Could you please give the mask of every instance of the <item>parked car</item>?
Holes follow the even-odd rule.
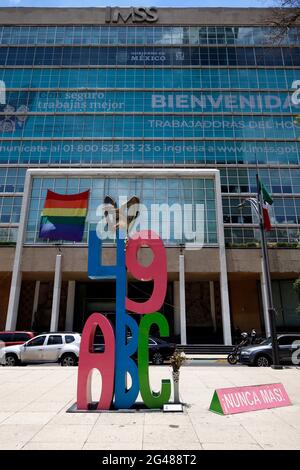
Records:
[[[9,346],[22,344],[31,339],[36,335],[31,331],[0,331],[0,342],[4,343],[5,346]]]
[[[159,338],[154,337],[150,336],[149,339],[149,360],[155,365],[160,365],[171,358],[176,348],[176,343],[170,343]]]
[[[156,365],[160,365],[169,359],[174,352],[176,348],[176,344],[167,342],[159,338],[154,337],[150,336],[148,344],[149,346],[149,361]],[[99,353],[104,351],[103,336],[101,335],[96,335],[94,342],[94,352],[99,352]]]
[[[1,349],[0,353],[0,357],[2,365],[13,366],[25,364],[59,363],[63,366],[72,366],[76,365],[78,361],[81,336],[77,333],[46,333],[37,336],[21,345],[8,346]]]
[[[242,348],[239,355],[239,362],[250,366],[265,367],[271,366],[273,362],[272,355],[272,347],[271,338],[267,338],[258,345],[247,346]],[[278,337],[279,352],[280,364],[292,364],[292,357],[293,353],[300,349],[300,334],[279,334]]]

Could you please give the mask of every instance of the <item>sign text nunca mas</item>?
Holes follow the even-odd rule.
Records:
[[[144,8],[146,7],[131,7],[127,8],[111,7],[106,7],[105,16],[105,23],[139,23],[144,22],[153,23],[158,20],[158,16],[157,9],[154,7]]]

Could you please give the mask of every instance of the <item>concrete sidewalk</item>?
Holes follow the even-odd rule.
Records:
[[[272,369],[239,367],[204,367],[191,365],[182,369],[180,385],[182,400],[189,405],[182,414],[166,414],[155,412],[71,414],[65,412],[76,400],[77,368],[47,367],[36,367],[0,368],[0,449],[172,449],[300,449],[300,370],[293,368],[277,371]],[[284,408],[227,416],[220,416],[208,411],[214,388],[271,383],[283,382],[294,406]],[[170,366],[152,367],[150,374],[153,388],[158,389],[161,378],[171,377]],[[100,378],[96,376],[93,381],[93,399],[96,399]]]

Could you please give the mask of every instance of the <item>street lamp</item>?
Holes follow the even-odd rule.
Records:
[[[274,307],[271,281],[269,261],[268,253],[267,242],[264,229],[264,225],[262,211],[262,201],[261,194],[258,192],[257,198],[245,198],[243,202],[237,206],[240,210],[243,208],[246,202],[249,202],[251,205],[258,218],[261,238],[261,245],[263,265],[266,280],[267,292],[267,306],[270,328],[272,348],[273,363],[272,368],[277,369],[284,369],[280,364],[278,342],[276,328],[276,311]]]

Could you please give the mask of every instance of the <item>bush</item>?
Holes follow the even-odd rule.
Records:
[[[276,246],[280,248],[280,247],[285,248],[298,248],[298,244],[297,242],[293,243],[285,242],[277,242]]]
[[[295,280],[293,284],[293,288],[300,296],[300,278],[299,278]]]
[[[240,243],[234,243],[228,242],[225,244],[226,248],[237,248],[242,249],[253,248],[257,248],[260,246],[258,242],[252,241],[254,242]]]

